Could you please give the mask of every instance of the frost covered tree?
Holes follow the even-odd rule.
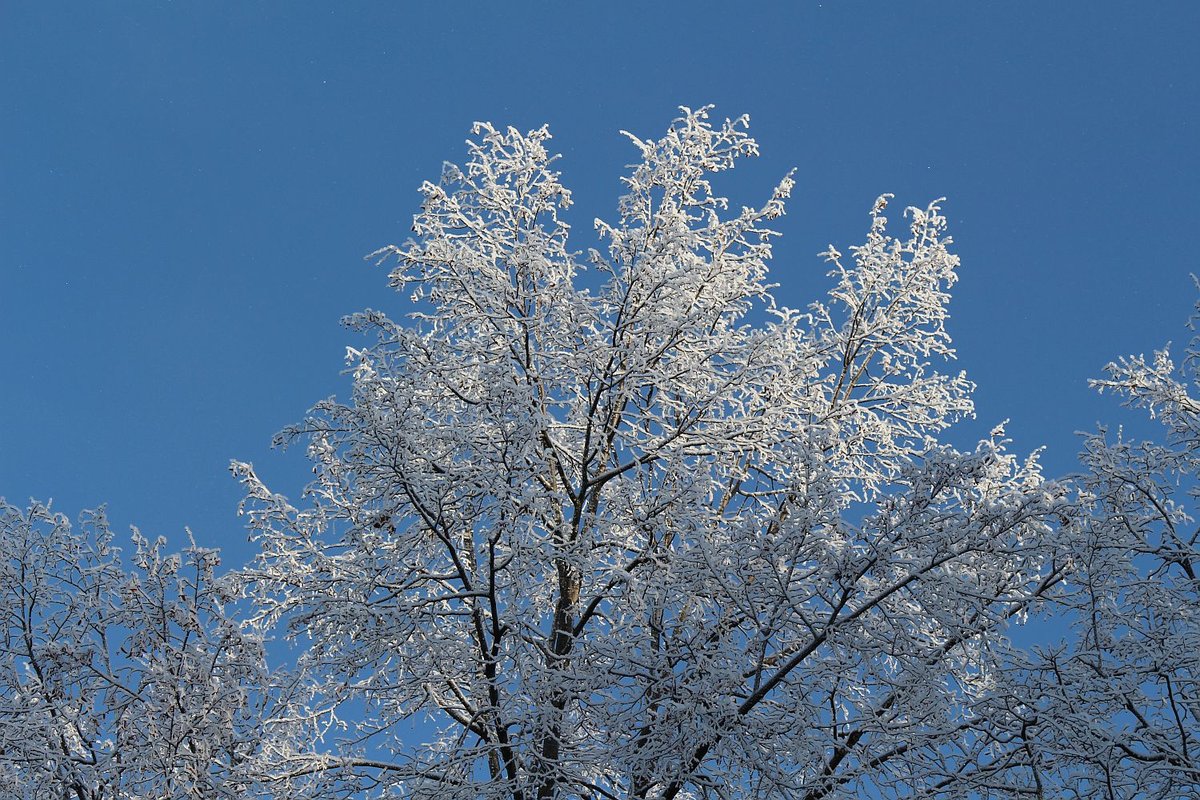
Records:
[[[1194,516],[1200,493],[1200,402],[1195,399],[1200,340],[1193,338],[1178,368],[1166,348],[1152,356],[1125,357],[1107,366],[1107,378],[1093,382],[1098,389],[1119,395],[1129,406],[1147,410],[1163,427],[1162,441],[1139,441],[1105,431],[1086,437],[1081,485],[1082,524],[1070,541],[1067,556],[1075,563],[1070,587],[1049,610],[1059,618],[1073,620],[1072,638],[1041,650],[1032,670],[1031,696],[1040,708],[1030,727],[1036,736],[1043,783],[1067,797],[1185,799],[1200,797],[1200,536]]]
[[[42,503],[19,509],[0,500],[0,703],[0,797],[13,800],[239,799],[262,796],[253,775],[263,771],[257,765],[264,680],[261,646],[225,615],[229,583],[213,576],[218,563],[215,551],[192,546],[181,557],[164,554],[162,540],[151,542],[134,531],[131,567],[124,566],[102,510],[85,514],[77,527]]]
[[[1012,672],[1027,660],[1006,639],[1005,628],[1057,593],[1065,574],[1064,543],[1082,536],[1067,489],[1043,478],[1036,460],[1007,453],[1002,430],[963,453],[937,442],[938,433],[972,410],[969,380],[944,368],[953,353],[944,323],[957,263],[937,204],[905,210],[906,231],[890,233],[883,195],[872,209],[866,242],[845,255],[829,247],[830,296],[800,311],[777,305],[766,278],[773,231],[793,182],[786,177],[760,206],[731,210],[709,180],[757,151],[742,119],[712,124],[707,109],[685,110],[661,139],[629,137],[638,151],[614,222],[596,222],[601,248],[574,251],[560,215],[571,203],[547,150],[548,132],[475,127],[467,162],[425,185],[412,240],[377,253],[410,304],[404,319],[369,310],[348,319],[375,342],[350,352],[353,397],[323,402],[280,441],[305,441],[316,477],[297,506],[267,487],[248,464],[233,465],[248,490],[243,507],[262,552],[243,577],[258,607],[255,625],[293,637],[308,698],[275,722],[292,737],[272,745],[274,778],[337,773],[343,786],[414,798],[689,798],[1026,797],[1037,791],[1041,763],[1027,733],[1035,699]]]
[[[1149,411],[1166,429],[1161,443],[1099,433],[1086,438],[1082,474],[1063,483],[1044,479],[1036,459],[1009,454],[1001,427],[965,453],[938,442],[940,432],[972,411],[970,381],[952,372],[946,308],[957,265],[938,205],[905,209],[906,231],[889,232],[886,194],[872,208],[866,242],[844,254],[828,247],[830,296],[799,311],[778,305],[766,280],[772,237],[792,185],[786,177],[761,206],[732,211],[709,180],[758,150],[742,119],[711,124],[708,109],[685,110],[660,140],[640,140],[615,222],[596,222],[601,248],[573,251],[561,213],[571,204],[546,147],[550,134],[476,125],[465,167],[445,166],[439,183],[425,183],[411,241],[376,253],[407,300],[406,319],[368,310],[348,320],[375,342],[349,352],[354,391],[348,403],[326,400],[279,442],[305,441],[316,476],[298,507],[266,487],[249,464],[234,463],[260,556],[237,574],[217,576],[217,552],[193,545],[176,557],[135,531],[125,562],[101,510],[74,525],[39,502],[22,509],[0,502],[0,798],[454,798],[622,800],[887,798],[1184,800],[1200,793],[1200,538],[1188,509],[1200,496],[1200,402],[1194,399],[1200,340],[1177,369],[1167,352],[1116,361],[1097,386]],[[1070,625],[1069,638],[1018,648],[1008,634],[1037,615]],[[295,656],[294,669],[266,669],[263,640],[281,632],[274,656]]]

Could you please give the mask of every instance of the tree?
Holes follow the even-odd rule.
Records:
[[[1200,792],[1200,540],[1187,506],[1200,494],[1200,402],[1194,399],[1200,338],[1177,370],[1167,351],[1116,361],[1096,386],[1150,412],[1167,430],[1161,443],[1101,432],[1086,437],[1080,476],[1047,481],[1036,460],[1008,453],[1002,427],[964,453],[936,438],[972,408],[968,379],[942,371],[954,355],[944,323],[957,264],[938,204],[907,209],[907,233],[889,234],[886,194],[875,202],[866,241],[845,256],[829,246],[830,297],[802,312],[777,305],[766,278],[772,237],[792,185],[787,176],[760,207],[731,212],[709,181],[757,150],[744,118],[711,125],[708,109],[684,110],[661,140],[630,138],[639,152],[615,223],[596,222],[604,250],[571,251],[562,212],[571,204],[545,146],[550,134],[477,125],[468,163],[425,185],[412,241],[375,254],[410,301],[406,323],[369,309],[348,321],[376,341],[349,353],[354,390],[348,403],[328,399],[278,441],[305,441],[316,473],[299,508],[267,488],[249,464],[233,464],[248,493],[242,507],[261,552],[249,567],[219,577],[217,552],[191,544],[179,557],[133,530],[131,557],[124,563],[102,510],[84,513],[77,527],[39,502],[22,509],[0,501],[0,797],[69,799],[434,797],[474,799],[891,798],[1182,800]],[[1030,616],[1070,625],[1069,637],[1022,648],[1008,634]],[[292,669],[266,669],[267,640],[282,631],[272,655],[296,658]]]
[[[0,667],[0,796],[25,800],[133,800],[137,798],[243,798],[263,796],[256,780],[264,681],[262,648],[224,613],[231,598],[229,581],[213,578],[218,561],[215,551],[193,546],[180,557],[163,554],[164,540],[149,541],[134,530],[132,570],[125,569],[102,510],[85,513],[78,528],[40,502],[21,509],[0,501],[0,616],[3,622]]]
[[[1070,798],[1195,798],[1200,791],[1200,534],[1188,509],[1200,495],[1200,404],[1188,390],[1196,385],[1200,340],[1193,338],[1178,369],[1166,348],[1148,359],[1142,356],[1122,358],[1106,367],[1107,377],[1093,385],[1123,397],[1127,405],[1148,410],[1165,430],[1162,441],[1138,441],[1102,430],[1085,438],[1080,483],[1081,522],[1065,556],[1073,561],[1072,588],[1049,609],[1061,619],[1073,620],[1072,637],[1042,650],[1031,668],[1031,695],[1040,708],[1036,728],[1045,781]]]
[[[773,230],[793,182],[785,177],[761,207],[731,212],[709,180],[757,151],[745,118],[711,125],[707,109],[684,110],[662,139],[631,139],[638,152],[615,223],[596,222],[604,250],[572,251],[562,213],[571,203],[546,148],[550,133],[476,126],[467,163],[424,185],[412,241],[377,252],[380,262],[395,260],[389,282],[412,299],[407,323],[370,309],[347,320],[376,341],[349,353],[354,387],[349,403],[326,400],[279,441],[305,441],[316,475],[300,508],[270,490],[247,463],[233,465],[248,490],[243,507],[262,553],[244,575],[263,633],[279,628],[297,641],[311,700],[286,720],[293,739],[277,746],[275,777],[332,772],[413,798],[846,798],[864,796],[1023,797],[1036,791],[1040,773],[1029,722],[1037,712],[1005,628],[1056,594],[1067,572],[1063,543],[1080,535],[1067,487],[1043,478],[1036,460],[1008,454],[1001,429],[965,453],[937,442],[938,433],[972,410],[969,380],[937,370],[954,355],[943,323],[957,264],[939,207],[909,208],[906,235],[888,233],[885,195],[874,204],[867,241],[846,257],[830,246],[830,298],[801,312],[777,305],[766,282]],[[305,737],[329,731],[331,752],[314,754]],[[430,726],[437,730],[418,747],[409,743]]]

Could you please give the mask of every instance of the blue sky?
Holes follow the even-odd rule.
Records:
[[[874,197],[894,191],[898,204],[922,205],[942,195],[963,265],[949,324],[964,367],[976,382],[979,419],[949,436],[962,447],[1006,417],[1018,450],[1045,445],[1051,472],[1072,470],[1077,430],[1124,418],[1110,398],[1096,398],[1085,386],[1109,358],[1186,340],[1197,260],[1200,105],[1200,3],[509,3],[411,4],[26,2],[0,4],[0,493],[13,502],[52,497],[64,513],[107,501],[113,521],[181,542],[184,525],[237,561],[249,554],[235,509],[241,492],[225,470],[230,458],[249,459],[276,489],[297,495],[308,473],[300,455],[271,453],[270,436],[324,396],[347,393],[343,349],[358,342],[337,320],[365,306],[400,309],[384,278],[362,255],[406,237],[420,181],[465,156],[463,142],[474,119],[528,128],[549,122],[575,201],[576,246],[591,245],[590,219],[613,216],[622,168],[635,154],[618,129],[652,137],[666,128],[678,105],[716,104],[719,115],[749,113],[764,156],[717,184],[738,203],[755,204],[794,165],[798,182],[778,246],[774,276],[783,303],[804,306],[828,287],[818,250],[860,242]]]

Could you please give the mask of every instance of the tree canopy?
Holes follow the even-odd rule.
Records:
[[[258,557],[229,576],[213,578],[213,552],[193,547],[182,565],[139,537],[132,572],[121,567],[105,526],[80,533],[42,507],[4,509],[4,699],[0,762],[20,797],[407,797],[497,799],[1192,797],[1200,786],[1200,636],[1195,527],[1189,518],[1200,406],[1189,397],[1196,347],[1178,371],[1167,354],[1117,361],[1097,385],[1151,411],[1167,427],[1163,443],[1134,443],[1102,431],[1086,439],[1079,475],[1048,479],[1034,456],[1010,453],[1002,426],[965,451],[941,442],[942,431],[973,411],[970,380],[954,369],[947,308],[958,262],[938,203],[904,209],[899,232],[887,217],[890,194],[876,199],[863,245],[828,251],[830,294],[802,310],[779,305],[767,280],[774,221],[782,214],[793,182],[785,176],[760,205],[732,209],[709,180],[757,151],[745,118],[714,122],[705,108],[684,109],[661,139],[629,137],[637,151],[614,221],[596,221],[601,247],[573,250],[562,212],[572,203],[548,149],[549,133],[475,125],[466,163],[423,185],[411,240],[374,254],[409,304],[403,318],[368,309],[346,320],[372,342],[350,350],[351,397],[324,401],[278,441],[305,445],[316,477],[295,503],[268,487],[247,463],[234,463]],[[1039,616],[1070,627],[1070,634],[1018,645],[1012,628]],[[268,671],[263,644],[276,635],[291,640],[294,662]]]

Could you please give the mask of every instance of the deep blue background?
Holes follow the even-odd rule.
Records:
[[[477,118],[527,128],[550,122],[567,184],[575,190],[576,247],[592,245],[591,218],[613,215],[622,166],[635,157],[619,128],[652,137],[665,129],[679,104],[717,103],[720,115],[748,113],[765,155],[717,184],[739,203],[758,203],[787,168],[798,166],[798,184],[777,250],[775,276],[784,303],[803,306],[827,287],[818,250],[861,242],[872,200],[885,190],[898,194],[893,209],[943,196],[963,265],[950,320],[963,365],[977,382],[979,419],[950,436],[963,447],[1004,417],[1020,451],[1046,444],[1050,472],[1072,470],[1076,430],[1124,418],[1110,398],[1095,398],[1085,384],[1112,357],[1185,340],[1197,261],[1200,3],[461,3],[440,11],[431,4],[176,3],[0,4],[0,492],[13,502],[52,497],[64,512],[108,501],[113,521],[181,542],[184,524],[239,562],[249,551],[235,509],[241,491],[225,471],[230,457],[253,461],[275,489],[296,496],[308,473],[302,457],[269,452],[270,436],[325,395],[345,392],[344,347],[358,342],[337,320],[365,306],[398,308],[381,271],[360,257],[406,237],[422,178],[437,176],[443,159],[462,162],[468,127]]]

